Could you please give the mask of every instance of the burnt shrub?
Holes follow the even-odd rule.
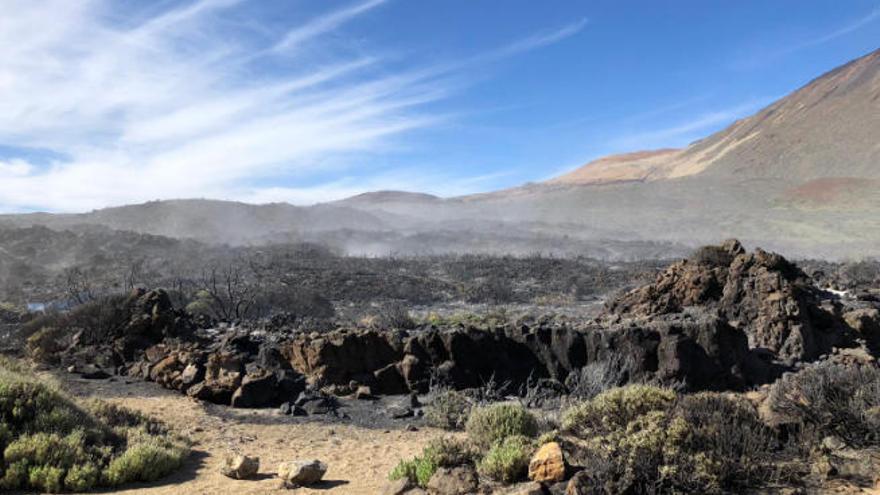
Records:
[[[460,392],[450,389],[439,391],[431,401],[425,408],[425,421],[431,426],[448,430],[458,430],[463,429],[472,408],[472,403],[465,395]]]
[[[744,400],[717,393],[703,393],[681,397],[671,390],[642,385],[634,385],[607,391],[586,402],[573,407],[563,415],[561,438],[580,465],[589,466],[589,483],[594,493],[722,493],[746,486],[758,486],[773,476],[770,462],[775,440],[771,432],[762,425],[755,410]]]
[[[491,276],[471,284],[466,285],[463,289],[463,294],[465,301],[472,303],[502,304],[515,301],[515,293],[512,284],[509,280],[494,276]]]
[[[591,362],[569,374],[565,383],[571,398],[581,400],[588,400],[609,389],[621,386],[628,381],[633,373],[637,368],[637,364],[631,355],[627,354],[615,353],[606,359]]]
[[[413,318],[405,305],[398,302],[394,302],[384,304],[377,308],[361,319],[361,324],[370,328],[385,329],[411,329],[416,327],[417,323]]]
[[[676,473],[674,485],[691,490],[706,490],[705,482],[712,487],[728,489],[738,486],[758,486],[774,476],[772,465],[773,453],[779,446],[775,434],[760,419],[753,405],[742,397],[712,392],[703,392],[698,394],[680,396],[672,412],[674,418],[681,418],[688,427],[688,432],[680,447],[685,462]],[[689,486],[691,478],[699,481],[693,486]]]
[[[812,365],[794,374],[786,374],[771,387],[769,402],[771,410],[801,424],[807,441],[816,441],[821,436],[834,435],[853,446],[862,447],[880,444],[880,369],[872,365],[848,365],[826,361]]]

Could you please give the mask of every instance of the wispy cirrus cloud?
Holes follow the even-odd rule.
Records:
[[[358,16],[387,2],[387,0],[368,0],[319,17],[301,26],[296,27],[287,32],[272,48],[275,51],[283,51],[288,50],[310,39],[335,29]]]
[[[825,44],[858,31],[880,20],[880,5],[866,14],[847,23],[824,33],[812,35],[805,39],[775,48],[763,47],[745,56],[738,57],[731,63],[731,67],[738,70],[746,70],[761,67],[792,54],[805,49]]]
[[[119,12],[119,3],[108,0],[8,0],[0,17],[0,150],[0,212],[30,207],[60,211],[75,211],[160,198],[201,197],[283,200],[297,202],[336,199],[339,195],[381,187],[383,182],[355,180],[302,187],[278,186],[275,182],[330,169],[344,170],[363,163],[363,158],[394,147],[405,133],[436,126],[448,117],[429,110],[428,105],[447,98],[468,82],[462,65],[416,62],[403,69],[388,69],[379,53],[322,52],[319,60],[295,49],[307,43],[320,44],[325,36],[375,11],[387,0],[365,0],[313,16],[297,16],[298,23],[281,30],[263,29],[254,37],[247,2],[240,0],[198,0],[158,12],[153,4],[135,13]],[[575,26],[515,42],[494,57],[508,56],[549,45],[583,28]],[[385,177],[388,186],[423,186],[421,180]]]
[[[752,114],[777,99],[777,97],[763,97],[750,100],[731,106],[698,114],[686,120],[676,122],[666,126],[648,129],[620,136],[609,140],[609,144],[613,149],[626,150],[638,150],[682,146],[705,136],[721,127],[729,124],[735,120]]]
[[[514,42],[493,52],[492,55],[497,56],[507,56],[551,45],[558,42],[575,35],[582,31],[588,24],[588,19],[584,18],[577,21],[552,30],[535,34]]]

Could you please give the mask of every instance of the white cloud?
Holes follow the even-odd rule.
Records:
[[[733,69],[746,70],[760,67],[799,51],[816,46],[822,45],[862,29],[880,19],[880,7],[876,7],[871,11],[861,17],[823,34],[813,35],[804,40],[775,48],[762,47],[759,51],[754,51],[746,56],[735,59],[730,65]]]
[[[196,197],[306,201],[326,199],[328,195],[425,183],[402,180],[333,182],[305,188],[248,185],[324,171],[355,155],[362,157],[389,149],[403,133],[436,125],[444,117],[429,113],[424,105],[445,98],[460,86],[461,66],[427,65],[389,73],[377,55],[322,53],[320,64],[295,48],[308,41],[318,44],[323,36],[384,4],[386,0],[366,0],[303,21],[274,37],[269,29],[254,29],[240,0],[197,0],[165,11],[117,12],[119,4],[110,0],[6,0],[0,22],[0,146],[48,150],[55,161],[34,160],[25,152],[0,164],[0,210],[13,211],[32,206],[55,211],[76,211],[161,198]],[[511,54],[548,45],[581,30],[581,23],[552,33],[530,37],[505,49]]]
[[[691,119],[660,128],[656,128],[625,135],[609,140],[611,148],[629,151],[683,146],[696,139],[705,137],[707,133],[723,125],[731,124],[735,119],[747,116],[777,99],[776,97],[763,97],[718,110],[702,113],[691,118]]]
[[[33,168],[31,164],[20,159],[15,159],[8,161],[0,161],[0,179],[26,176],[31,172]]]
[[[588,19],[584,18],[572,23],[561,27],[554,30],[535,34],[514,42],[492,53],[491,56],[496,57],[503,57],[551,45],[577,34],[588,24]]]
[[[367,0],[349,7],[342,9],[320,17],[303,25],[290,30],[273,48],[274,51],[283,51],[295,48],[312,38],[332,30],[363,13],[375,8],[385,3],[388,0]]]

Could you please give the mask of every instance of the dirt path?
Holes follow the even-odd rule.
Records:
[[[238,410],[199,402],[149,383],[126,383],[119,381],[89,381],[58,375],[61,385],[75,396],[100,398],[146,413],[163,421],[194,441],[193,454],[181,471],[157,483],[136,485],[112,493],[145,495],[200,494],[206,495],[284,493],[299,495],[313,494],[374,495],[381,492],[390,471],[400,459],[416,455],[429,440],[444,433],[439,430],[419,427],[418,431],[407,431],[402,428],[387,429],[358,427],[351,424],[301,421],[278,415],[275,410]],[[283,490],[274,474],[278,463],[285,460],[318,458],[329,465],[324,484],[310,489]],[[231,480],[218,472],[226,453],[233,450],[261,457],[260,479],[247,481]]]

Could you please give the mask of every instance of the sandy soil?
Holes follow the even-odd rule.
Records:
[[[135,495],[206,494],[240,494],[244,495],[270,493],[306,494],[373,495],[380,493],[390,471],[400,459],[416,455],[431,438],[443,435],[443,431],[421,427],[416,431],[405,431],[406,422],[391,428],[367,428],[341,422],[324,422],[281,416],[274,410],[238,410],[199,402],[149,383],[113,381],[90,381],[73,378],[69,375],[56,375],[62,386],[77,397],[98,397],[151,415],[164,421],[175,430],[193,440],[193,453],[181,471],[157,483],[132,485],[128,489],[111,492]],[[330,466],[321,486],[290,490],[282,489],[274,473],[280,461],[318,458]],[[261,458],[260,479],[244,481],[230,479],[218,473],[225,454],[231,450]]]

